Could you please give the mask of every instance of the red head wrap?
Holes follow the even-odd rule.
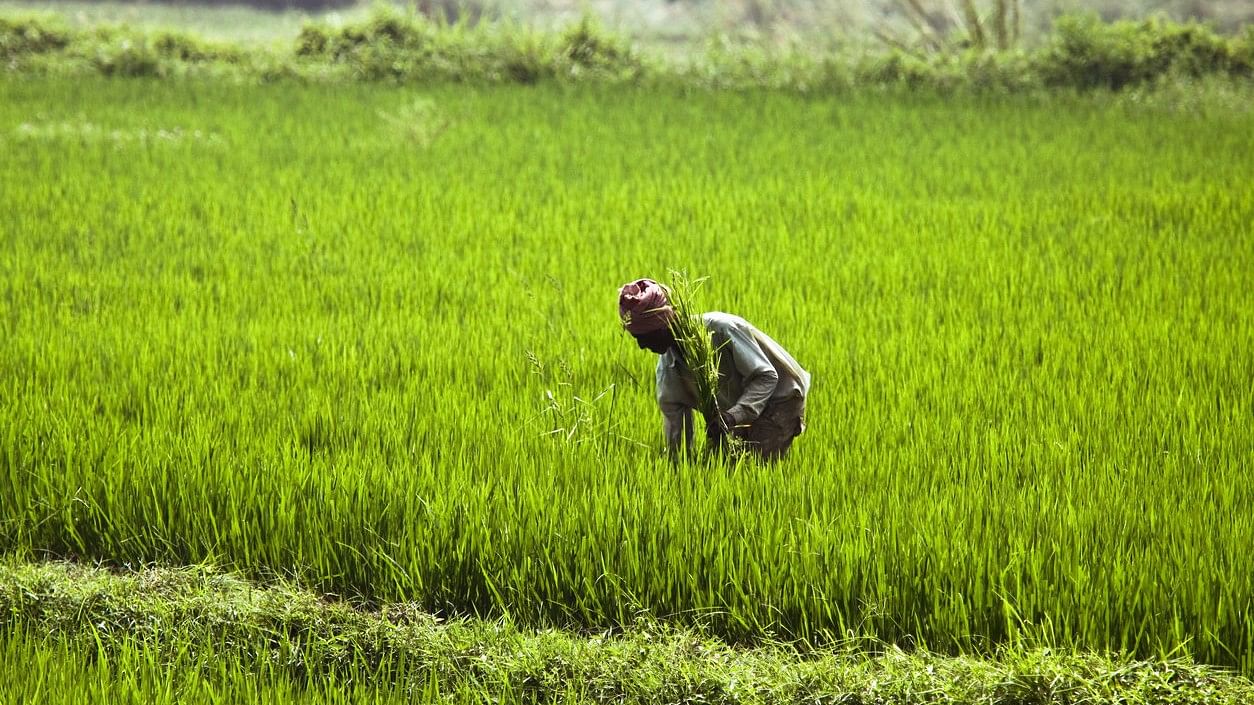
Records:
[[[666,328],[676,312],[669,304],[665,288],[655,281],[648,279],[641,279],[624,285],[619,292],[619,314],[625,329],[635,335],[645,334]]]

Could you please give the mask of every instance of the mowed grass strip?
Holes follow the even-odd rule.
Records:
[[[1008,644],[989,660],[887,648],[873,656],[858,648],[825,649],[804,654],[780,644],[744,650],[675,626],[644,619],[621,631],[582,634],[524,628],[507,620],[441,620],[411,603],[390,603],[368,611],[287,585],[259,586],[207,567],[149,568],[116,572],[65,563],[27,564],[7,562],[0,569],[0,696],[7,702],[77,703],[87,699],[143,703],[244,701],[328,703],[352,702],[779,703],[1061,703],[1244,703],[1254,696],[1250,680],[1180,658],[1140,661]]]
[[[1251,468],[1254,319],[1254,169],[1251,113],[1172,113],[1102,96],[988,100],[888,95],[804,99],[779,95],[584,88],[233,87],[203,82],[3,80],[0,97],[0,548],[21,557],[66,556],[113,562],[220,563],[255,577],[294,577],[313,588],[374,601],[408,600],[443,614],[509,615],[520,624],[597,627],[631,623],[640,613],[683,621],[730,640],[856,641],[986,652],[1012,640],[1155,655],[1176,653],[1253,672]],[[619,331],[613,294],[620,283],[671,268],[709,276],[704,304],[743,315],[784,344],[815,375],[808,432],[779,467],[667,466],[652,391],[652,360]]]

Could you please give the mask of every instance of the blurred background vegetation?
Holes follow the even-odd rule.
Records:
[[[473,23],[496,20],[540,30],[557,30],[589,16],[618,35],[640,44],[680,51],[716,40],[739,39],[786,44],[802,42],[823,50],[883,43],[930,46],[939,40],[969,42],[975,22],[988,31],[1004,25],[1008,41],[1032,46],[1045,40],[1059,16],[1091,12],[1104,21],[1158,17],[1179,22],[1197,21],[1225,34],[1237,33],[1254,20],[1254,2],[1243,0],[961,0],[415,0],[391,3],[338,0],[203,0],[196,2],[117,2],[0,0],[0,15],[32,11],[56,13],[77,29],[111,23],[192,31],[207,38],[240,41],[268,41],[296,36],[303,24],[312,19],[334,26],[359,22],[383,4],[405,9],[438,21]],[[990,33],[985,39],[995,41],[1001,38]]]
[[[0,0],[0,68],[11,73],[142,76],[227,75],[248,80],[272,80],[529,83],[551,80],[678,83],[717,88],[775,88],[822,93],[867,86],[1014,92],[1043,88],[1112,89],[1222,81],[1227,94],[1234,85],[1246,91],[1254,74],[1254,24],[1244,23],[1227,33],[1215,21],[1177,20],[1160,11],[1145,18],[1107,20],[1095,12],[1038,17],[1017,0],[894,0],[877,20],[866,13],[841,25],[839,5],[810,22],[788,9],[802,7],[796,0],[779,0],[758,12],[738,13],[735,2],[717,7],[720,17],[696,19],[704,6],[699,0],[680,0],[656,6],[666,12],[689,13],[689,31],[676,21],[671,41],[645,32],[642,18],[603,17],[589,5],[565,17],[550,5],[531,9],[459,5],[374,5],[316,12],[183,5],[59,4],[26,7]]]

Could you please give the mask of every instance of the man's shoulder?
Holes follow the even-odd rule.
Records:
[[[717,337],[731,337],[734,331],[742,335],[756,335],[757,329],[747,320],[737,315],[719,311],[714,311],[703,314],[703,322],[708,330]]]
[[[752,327],[746,319],[736,315],[719,311],[712,311],[702,314],[703,323],[711,330],[741,327]]]

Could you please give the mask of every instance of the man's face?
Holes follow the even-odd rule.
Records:
[[[658,354],[662,354],[668,351],[674,344],[674,339],[670,329],[664,328],[659,330],[643,334],[633,334],[640,349],[646,349]]]

